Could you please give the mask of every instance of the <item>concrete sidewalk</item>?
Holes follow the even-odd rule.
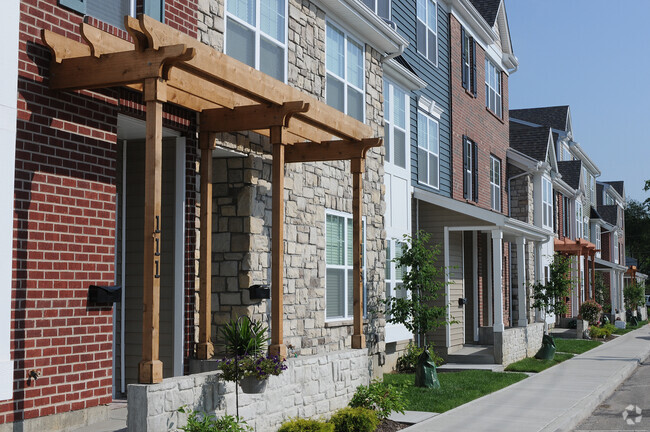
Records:
[[[636,330],[515,384],[402,430],[406,432],[458,431],[496,431],[500,432],[543,431],[568,431],[575,427],[585,418],[623,382],[650,353],[650,325]]]

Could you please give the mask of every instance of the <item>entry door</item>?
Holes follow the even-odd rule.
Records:
[[[142,358],[143,273],[144,205],[145,140],[130,140],[125,145],[124,172],[122,189],[125,196],[123,210],[124,245],[123,250],[124,312],[125,322],[123,327],[124,375],[126,384],[138,382],[138,365]],[[162,180],[160,266],[160,351],[159,355],[163,365],[163,377],[174,377],[175,363],[174,348],[180,333],[174,331],[174,312],[177,299],[174,292],[182,288],[177,286],[177,272],[181,272],[181,281],[182,275],[183,261],[177,262],[176,251],[177,247],[176,174],[176,138],[165,138],[162,147]]]

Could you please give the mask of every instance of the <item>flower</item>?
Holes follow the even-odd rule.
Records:
[[[265,380],[271,375],[278,375],[287,369],[284,359],[274,356],[267,355],[258,357],[248,356],[242,356],[229,359],[224,359],[219,362],[217,368],[222,371],[222,377],[228,381],[238,381],[245,377],[254,377],[260,380]]]

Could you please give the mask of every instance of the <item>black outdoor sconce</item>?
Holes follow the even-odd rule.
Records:
[[[270,299],[271,295],[270,294],[270,289],[268,285],[264,284],[257,284],[249,287],[249,296],[251,300]]]
[[[108,286],[90,285],[88,291],[88,304],[92,306],[98,306],[111,305],[116,302],[121,302],[121,294],[122,290],[121,286]]]
[[[458,301],[458,305],[459,307],[463,307],[466,303],[467,305],[467,298],[459,298]]]

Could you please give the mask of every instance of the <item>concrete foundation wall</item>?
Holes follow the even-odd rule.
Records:
[[[258,431],[275,431],[282,422],[291,417],[331,416],[336,410],[346,406],[358,385],[369,385],[371,360],[366,349],[360,350],[348,350],[321,355],[296,357],[287,359],[288,369],[278,376],[270,376],[265,392],[260,394],[245,394],[239,391],[239,415]],[[221,380],[219,371],[165,379],[162,383],[150,385],[136,384],[128,386],[128,431],[171,431],[185,425],[187,416],[176,411],[185,404],[190,408],[219,416],[226,414],[236,415],[235,383]]]
[[[494,332],[494,350],[495,362],[506,366],[521,359],[534,356],[541,346],[544,329],[543,323],[534,323],[524,327],[510,328],[502,332]]]

